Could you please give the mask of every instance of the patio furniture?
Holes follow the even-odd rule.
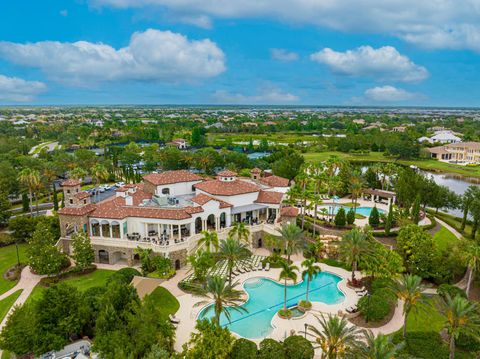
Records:
[[[270,264],[271,263],[267,262],[265,267],[265,271],[269,271],[270,269]]]

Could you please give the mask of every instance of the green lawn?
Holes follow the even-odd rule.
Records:
[[[12,267],[17,263],[17,259],[16,248],[14,244],[9,246],[3,247],[0,248],[0,294],[5,293],[16,285],[17,281],[11,281],[5,280],[3,276],[6,271]],[[21,262],[25,262],[26,258],[25,252],[26,248],[26,244],[19,244],[19,250],[20,258]]]
[[[97,270],[91,273],[74,277],[68,278],[60,282],[66,283],[76,288],[81,291],[84,291],[90,288],[100,286],[105,286],[107,283],[109,278],[115,271],[101,269],[97,269]],[[38,299],[46,289],[46,288],[40,285],[37,285],[32,292],[28,299],[29,302]]]
[[[407,332],[418,331],[433,331],[438,332],[442,329],[444,320],[440,314],[435,306],[435,296],[428,299],[428,304],[424,308],[424,310],[420,310],[416,313],[410,312],[407,322]]]
[[[448,248],[450,243],[451,244],[455,243],[459,240],[458,239],[455,235],[446,228],[442,226],[441,230],[436,233],[435,234],[433,238],[438,247],[439,251],[444,251]]]
[[[441,162],[433,159],[399,160],[383,156],[383,153],[377,152],[370,152],[367,154],[359,154],[347,153],[332,151],[323,152],[305,153],[304,157],[307,162],[321,162],[327,160],[330,156],[334,155],[353,162],[393,162],[404,165],[414,165],[422,169],[427,170],[438,171],[452,173],[457,173],[469,177],[480,177],[480,167],[468,167]]]
[[[446,213],[438,212],[440,213],[435,214],[435,217],[436,216],[454,228],[458,231],[465,237],[470,238],[471,236],[471,232],[472,228],[471,224],[467,223],[464,231],[461,230],[461,223],[462,219]]]
[[[178,310],[180,305],[177,299],[165,288],[158,286],[149,296],[154,299],[154,300],[160,308],[161,314],[164,318],[168,318],[168,314],[175,314]]]
[[[9,296],[0,301],[0,321],[1,323],[3,319],[22,292],[22,290],[20,289]]]

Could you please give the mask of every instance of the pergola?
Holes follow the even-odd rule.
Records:
[[[396,203],[396,193],[392,191],[389,191],[377,189],[370,189],[372,188],[363,190],[362,195],[362,199],[366,200],[370,199],[373,203],[384,203],[388,205],[389,207],[391,203]],[[365,197],[369,196],[369,198]],[[386,200],[386,203],[384,201]]]

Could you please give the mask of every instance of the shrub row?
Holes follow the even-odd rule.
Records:
[[[242,338],[235,341],[230,357],[232,359],[312,359],[314,356],[314,350],[312,344],[302,336],[294,335],[295,336],[290,336],[282,343],[270,338],[265,339],[260,343],[259,347],[253,342],[247,339]]]

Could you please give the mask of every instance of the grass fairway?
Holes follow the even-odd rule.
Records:
[[[9,310],[13,305],[22,292],[22,290],[20,289],[9,296],[0,301],[0,322],[2,322],[2,321]]]
[[[456,236],[446,228],[442,226],[441,230],[436,233],[435,234],[433,238],[438,247],[439,251],[446,251],[449,246],[449,244],[453,244],[457,242],[458,240]]]
[[[110,277],[115,271],[101,269],[97,269],[97,270],[91,273],[74,277],[69,278],[61,281],[61,283],[66,283],[76,288],[80,291],[84,291],[90,288],[99,286],[101,287],[106,285]],[[34,289],[29,297],[27,301],[30,302],[35,300],[39,298],[46,289],[46,288],[38,284]]]
[[[4,293],[16,285],[17,281],[9,281],[3,278],[3,274],[17,263],[17,258],[16,249],[15,245],[11,245],[0,248],[0,294]],[[20,261],[24,263],[26,259],[25,251],[26,249],[26,244],[20,244],[19,247]]]
[[[178,310],[180,305],[177,299],[165,288],[159,286],[149,295],[159,307],[162,317],[167,319],[169,314],[175,314]]]
[[[381,152],[370,152],[367,154],[356,154],[331,151],[322,152],[306,153],[305,152],[304,157],[306,161],[315,163],[327,160],[329,157],[334,156],[353,162],[390,162],[405,165],[414,165],[424,170],[436,171],[450,173],[456,173],[468,177],[475,177],[480,178],[480,166],[476,167],[468,167],[446,163],[431,159],[401,160],[397,160],[393,158],[385,157]]]

